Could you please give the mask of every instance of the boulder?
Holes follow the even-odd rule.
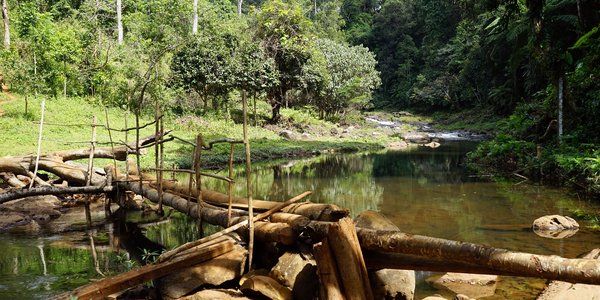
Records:
[[[295,138],[295,133],[293,131],[287,130],[281,130],[278,135],[283,138],[289,140],[294,140]]]
[[[243,283],[240,288],[244,294],[253,295],[262,295],[268,299],[275,300],[293,300],[292,292],[287,288],[280,284],[274,279],[267,276],[256,275],[246,279]]]
[[[438,142],[433,141],[426,144],[423,144],[423,146],[429,147],[434,149],[439,147],[441,144]]]
[[[579,224],[572,218],[567,216],[553,215],[547,215],[534,220],[533,225],[533,229],[535,233],[542,232],[551,232],[556,233],[567,230],[572,231],[577,231],[579,228]],[[544,236],[549,237],[546,235],[555,236],[554,234],[547,234],[542,233]]]
[[[370,273],[369,276],[375,299],[387,299],[410,300],[414,299],[415,281],[415,275],[414,271],[410,270],[382,269]]]
[[[245,296],[242,292],[236,290],[230,289],[218,289],[214,290],[203,290],[192,295],[180,298],[178,300],[212,300],[216,299],[225,300],[237,300],[237,299],[241,300],[250,299]]]
[[[32,221],[31,217],[25,214],[20,212],[8,211],[0,211],[0,232],[5,232],[19,226],[26,226],[33,222]]]
[[[378,212],[369,210],[361,212],[356,218],[354,222],[356,227],[367,228],[367,229],[386,230],[400,231],[400,229],[388,219],[384,216]]]
[[[61,207],[61,201],[56,196],[50,195],[41,195],[39,196],[33,196],[11,201],[0,205],[0,210],[19,212],[30,216],[34,220],[38,222],[46,222],[61,216],[61,214],[57,209]]]
[[[396,141],[387,145],[387,148],[391,150],[402,150],[408,148],[408,143],[404,141]]]
[[[437,294],[436,295],[428,296],[422,299],[423,300],[449,300]]]
[[[406,142],[416,144],[426,144],[431,142],[431,138],[428,134],[424,133],[416,132],[411,132],[404,135],[403,138]]]
[[[441,290],[449,290],[457,294],[462,294],[468,297],[475,298],[480,298],[494,295],[498,279],[497,275],[468,274],[466,273],[453,273],[449,272],[442,276],[436,275],[425,280],[434,287]]]
[[[223,283],[234,279],[240,276],[243,272],[247,256],[247,252],[242,246],[236,245],[234,250],[224,254],[205,262],[182,270],[163,277],[160,281],[161,292],[164,298],[178,298],[188,294],[202,286],[209,285],[217,286]]]
[[[318,291],[318,281],[316,265],[316,261],[311,257],[309,258],[297,252],[285,252],[279,259],[277,264],[272,269],[270,273],[270,277],[274,278],[280,283],[292,290],[295,299],[305,299],[309,300],[314,298],[315,291]]]

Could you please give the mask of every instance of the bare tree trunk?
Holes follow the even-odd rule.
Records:
[[[562,143],[563,127],[563,113],[564,91],[564,83],[563,76],[561,75],[558,80],[558,140],[560,145]]]
[[[194,0],[193,3],[193,17],[192,30],[192,34],[195,35],[197,34],[198,30],[198,0]]]
[[[118,44],[121,45],[122,45],[123,41],[123,34],[122,15],[122,0],[116,0],[117,19],[118,39]]]
[[[242,6],[243,0],[238,0],[237,2],[238,16],[241,16],[242,14]]]
[[[9,49],[10,45],[10,34],[9,21],[8,4],[8,0],[3,0],[2,3],[2,12],[4,23],[4,47]]]

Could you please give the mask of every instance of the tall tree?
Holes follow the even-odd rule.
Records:
[[[121,45],[123,42],[123,33],[122,14],[122,0],[116,0],[117,20],[118,39],[117,40],[119,45]]]
[[[193,0],[193,11],[192,30],[192,34],[195,35],[198,33],[198,0]]]
[[[243,0],[238,0],[237,3],[237,11],[239,16],[243,15],[242,14],[242,8]]]
[[[9,15],[8,0],[2,0],[2,11],[4,27],[4,44],[5,48],[9,48],[10,46],[10,34],[9,19]]]

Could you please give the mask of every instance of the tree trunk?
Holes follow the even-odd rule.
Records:
[[[238,16],[241,16],[242,14],[242,6],[243,0],[238,0],[237,3],[237,8]]]
[[[66,98],[67,86],[67,69],[66,60],[63,60],[64,75],[63,82],[63,97]]]
[[[118,40],[118,44],[121,45],[122,45],[123,41],[123,34],[122,15],[122,0],[116,0],[117,20]]]
[[[8,0],[2,0],[2,11],[4,27],[4,47],[9,49],[10,45],[10,34],[9,19],[9,15]]]
[[[563,129],[563,117],[564,95],[564,83],[563,76],[561,75],[558,80],[558,140],[560,145],[562,143]]]
[[[197,34],[198,30],[198,0],[193,0],[193,13],[192,30],[192,34],[195,35]]]

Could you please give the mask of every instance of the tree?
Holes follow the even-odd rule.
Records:
[[[316,101],[314,103],[319,110],[321,117],[332,117],[337,114],[342,113],[347,109],[362,109],[370,102],[372,91],[378,87],[381,82],[379,78],[379,73],[375,69],[376,61],[374,55],[366,48],[362,46],[349,46],[326,39],[320,39],[316,41],[316,47],[322,54],[324,59],[326,76],[323,77],[323,83],[318,85],[321,89],[315,95]],[[313,65],[309,62],[308,66]],[[317,56],[313,55],[312,59]]]
[[[271,122],[276,123],[280,118],[279,110],[285,104],[284,99],[289,91],[300,86],[303,67],[309,58],[312,39],[311,32],[311,22],[303,15],[301,6],[294,1],[271,0],[264,3],[260,10],[255,14],[256,30],[256,36],[260,41],[268,56],[273,60],[279,84],[267,91],[267,100],[271,106],[272,110]]]
[[[8,0],[2,0],[2,12],[4,27],[4,47],[9,49],[10,45],[10,34],[9,17],[9,13]]]
[[[117,22],[117,28],[118,36],[117,40],[119,45],[121,45],[123,42],[123,33],[122,14],[122,0],[116,0],[116,4]]]

